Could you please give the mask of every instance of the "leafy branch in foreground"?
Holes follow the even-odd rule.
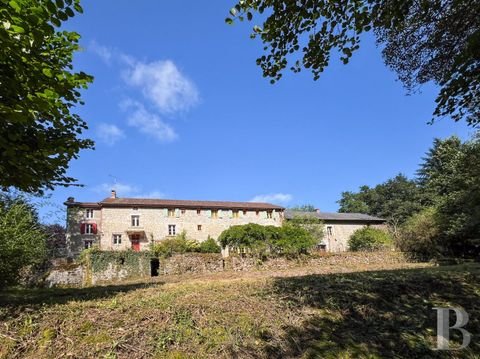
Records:
[[[0,101],[0,174],[0,188],[7,190],[10,186],[26,192],[41,192],[45,189],[51,189],[56,185],[72,185],[76,179],[66,176],[69,160],[78,158],[79,150],[93,148],[93,141],[79,137],[88,126],[73,109],[82,103],[80,90],[86,88],[93,78],[83,72],[74,72],[72,63],[73,55],[79,48],[79,33],[59,30],[63,22],[83,11],[78,0],[41,1],[37,0],[0,0]]]
[[[259,37],[264,44],[265,54],[257,59],[257,63],[262,69],[264,77],[270,77],[272,84],[280,79],[284,70],[288,67],[295,73],[303,68],[310,69],[316,81],[329,64],[333,55],[338,53],[341,61],[346,65],[355,51],[359,49],[362,33],[373,31],[382,50],[385,63],[395,71],[408,90],[412,91],[419,85],[432,81],[441,86],[436,101],[437,105],[432,117],[451,116],[455,121],[466,120],[468,124],[475,126],[480,123],[480,15],[480,0],[350,0],[340,1],[318,0],[297,1],[285,0],[240,0],[231,10],[226,22],[231,25],[235,20],[253,20],[255,13],[262,14],[263,25],[254,25],[251,38]]]

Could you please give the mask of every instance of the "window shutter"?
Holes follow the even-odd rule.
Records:
[[[86,227],[85,223],[82,223],[80,226],[80,234],[85,234],[85,227]]]
[[[165,207],[164,212],[165,217],[168,217],[168,209],[166,208]]]
[[[212,216],[212,211],[211,210],[207,210],[205,211],[208,218],[211,218]]]
[[[229,210],[228,212],[228,216],[229,218],[233,218],[233,210]]]
[[[95,223],[93,224],[92,225],[92,230],[93,234],[97,234],[97,224]]]
[[[179,209],[175,209],[175,216],[178,218],[180,215],[180,210]]]
[[[222,210],[218,210],[218,218],[223,218],[223,211]]]
[[[267,211],[262,211],[262,216],[265,220],[267,217]]]

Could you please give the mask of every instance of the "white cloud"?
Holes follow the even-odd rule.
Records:
[[[91,51],[101,58],[107,65],[111,64],[111,61],[113,56],[113,52],[114,51],[109,48],[99,44],[95,41],[91,41],[89,46],[88,47]]]
[[[122,108],[128,111],[127,122],[129,126],[136,127],[141,132],[151,136],[162,142],[171,142],[178,138],[178,136],[173,128],[162,120],[159,115],[156,114],[147,110],[143,104],[129,100],[120,105]]]
[[[165,196],[163,192],[155,190],[148,192],[144,192],[141,187],[133,185],[122,183],[103,183],[99,185],[94,187],[93,186],[93,191],[107,195],[110,195],[110,190],[115,190],[118,197],[145,198],[162,198]]]
[[[137,186],[121,183],[103,183],[93,188],[94,191],[100,193],[110,194],[110,191],[113,190],[117,191],[117,195],[121,195],[125,196],[132,195],[139,192],[140,190]]]
[[[275,194],[270,194],[258,195],[251,199],[250,202],[265,202],[270,203],[268,202],[277,203],[282,203],[282,204],[290,202],[293,198],[294,197],[290,194],[278,193],[273,193]]]
[[[136,198],[153,198],[157,199],[166,197],[165,196],[164,193],[156,190],[153,191],[144,193],[135,194],[131,197]]]
[[[100,123],[97,128],[96,132],[99,140],[109,145],[113,145],[114,144],[118,141],[125,137],[125,135],[123,131],[118,127],[116,125],[104,123]]]
[[[143,95],[148,99],[161,111],[167,113],[173,113],[187,111],[199,102],[199,93],[194,83],[181,73],[175,64],[169,60],[146,63],[132,60],[131,57],[128,62],[129,69],[122,74],[126,83],[141,90]]]

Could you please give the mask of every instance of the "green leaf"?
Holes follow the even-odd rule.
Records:
[[[235,8],[231,8],[233,9],[229,9],[231,10],[229,11],[232,16],[235,17],[237,13],[237,10]]]
[[[22,27],[15,25],[11,25],[12,30],[17,33],[25,33],[25,29]]]
[[[229,18],[227,18],[225,19],[225,23],[226,23],[230,25],[234,24],[233,23],[233,19]]]
[[[53,75],[51,69],[47,68],[43,68],[42,71],[43,74],[50,78],[54,76]]]
[[[13,0],[9,2],[10,7],[12,7],[15,11],[19,12],[21,11],[21,7],[20,6],[16,1]]]

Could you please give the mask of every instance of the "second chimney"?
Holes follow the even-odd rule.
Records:
[[[117,198],[116,194],[116,190],[111,190],[111,197],[112,199],[116,199]]]

